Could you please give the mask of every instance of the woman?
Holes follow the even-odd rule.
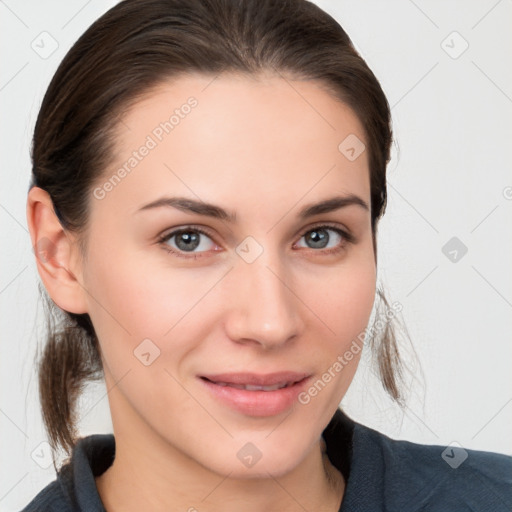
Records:
[[[357,369],[365,337],[376,353],[383,385],[392,397],[400,402],[400,366],[395,342],[388,325],[380,343],[366,330],[376,295],[377,225],[386,207],[386,170],[392,138],[389,107],[380,85],[337,22],[314,5],[305,1],[207,0],[127,0],[114,7],[91,26],[68,53],[49,86],[36,123],[33,150],[33,179],[28,197],[27,217],[39,273],[56,312],[62,311],[62,324],[49,334],[40,368],[40,389],[44,420],[53,449],[63,446],[73,457],[24,510],[158,510],[343,510],[510,510],[512,458],[497,454],[395,441],[350,419],[338,407]],[[115,434],[78,438],[75,431],[75,402],[86,379],[105,377]]]

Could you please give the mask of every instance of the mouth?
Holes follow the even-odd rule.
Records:
[[[291,372],[287,371],[269,374],[237,373],[210,375],[203,375],[199,377],[211,394],[221,403],[246,415],[253,416],[272,416],[280,413],[290,408],[296,400],[297,396],[304,387],[312,375],[301,372]]]
[[[212,381],[206,378],[203,378],[206,380],[220,386],[228,386],[237,389],[243,389],[249,391],[273,391],[294,385],[297,382],[285,382],[267,386],[246,384],[237,384],[226,382],[220,382]]]

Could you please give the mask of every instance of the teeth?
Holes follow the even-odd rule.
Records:
[[[273,385],[268,386],[250,385],[235,384],[231,383],[219,382],[214,383],[221,386],[227,386],[232,387],[237,389],[241,389],[251,391],[272,391],[280,389],[291,386],[294,383],[280,383]]]
[[[244,389],[251,391],[271,391],[276,390],[282,388],[286,386],[286,383],[282,384],[277,384],[270,386],[266,386],[248,385],[244,386]]]

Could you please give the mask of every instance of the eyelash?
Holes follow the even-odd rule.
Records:
[[[187,253],[175,250],[166,244],[172,237],[188,231],[204,234],[204,235],[213,240],[213,238],[211,234],[202,228],[190,225],[171,232],[163,236],[159,236],[158,243],[167,252],[186,259],[197,259],[205,256],[201,253]],[[342,240],[337,247],[323,250],[310,249],[311,251],[326,254],[336,254],[345,248],[347,244],[352,244],[356,242],[355,237],[350,233],[336,226],[328,224],[319,224],[319,225],[311,227],[301,233],[300,238],[313,231],[321,229],[326,229],[334,231],[342,237]]]

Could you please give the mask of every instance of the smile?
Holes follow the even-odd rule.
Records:
[[[200,376],[200,380],[214,400],[220,404],[247,416],[262,417],[274,416],[290,409],[297,400],[298,395],[304,388],[311,375],[303,372],[293,372],[288,371],[269,374],[239,373]]]

